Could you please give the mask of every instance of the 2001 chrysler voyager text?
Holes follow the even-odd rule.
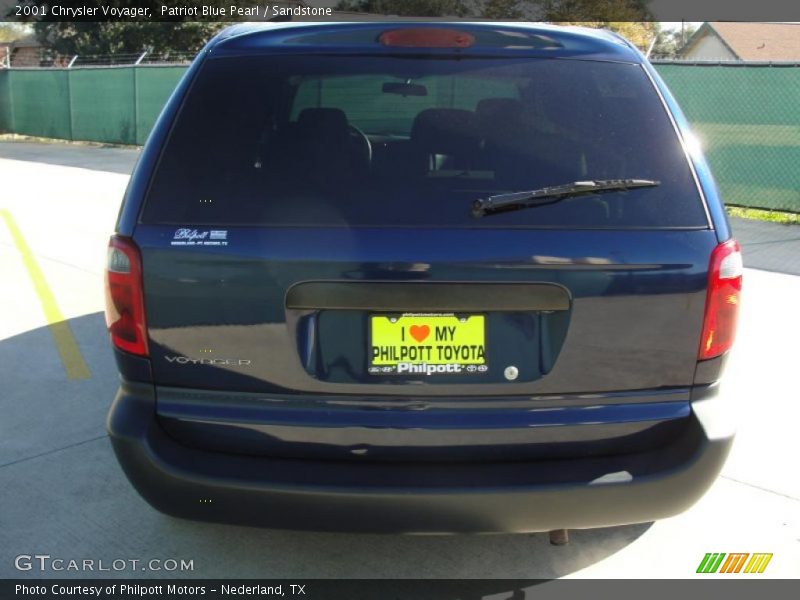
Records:
[[[107,255],[107,320],[122,381],[107,422],[116,455],[133,486],[159,511],[185,518],[286,528],[405,532],[528,532],[652,521],[686,510],[713,484],[734,438],[718,383],[736,326],[743,263],[711,175],[675,102],[655,70],[630,43],[608,32],[537,24],[371,23],[237,25],[216,36],[201,52],[164,108],[132,176]]]

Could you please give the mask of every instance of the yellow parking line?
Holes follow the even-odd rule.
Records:
[[[9,231],[18,250],[41,303],[48,325],[58,351],[68,379],[89,379],[91,375],[77,344],[70,326],[61,312],[53,294],[41,270],[15,221],[7,209],[0,209],[0,213],[5,221]]]

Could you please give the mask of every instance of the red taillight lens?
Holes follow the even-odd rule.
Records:
[[[118,236],[112,236],[109,243],[105,278],[106,320],[113,344],[121,350],[143,356],[148,356],[143,295],[141,260],[139,250],[132,240]]]
[[[410,28],[386,31],[382,33],[379,38],[380,43],[387,46],[402,47],[447,48],[466,48],[472,46],[475,40],[474,36],[465,32],[451,29],[439,28]]]
[[[717,357],[731,348],[735,338],[742,285],[743,264],[739,244],[734,239],[717,246],[711,254],[703,330],[698,358],[702,360]]]

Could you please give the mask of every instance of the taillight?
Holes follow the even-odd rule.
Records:
[[[121,350],[143,356],[148,356],[143,295],[141,260],[139,250],[132,240],[114,235],[109,242],[105,279],[106,321],[113,344]]]
[[[698,358],[702,360],[717,357],[730,349],[735,339],[742,284],[743,264],[739,244],[734,240],[730,240],[717,246],[711,254],[708,277],[708,286],[702,335]]]
[[[379,40],[384,46],[405,47],[440,48],[466,48],[472,46],[475,41],[474,36],[466,32],[452,29],[423,27],[425,28],[410,28],[385,31],[380,35]]]

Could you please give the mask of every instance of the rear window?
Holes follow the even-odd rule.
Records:
[[[141,221],[151,224],[218,224],[223,225],[628,228],[706,227],[704,209],[686,159],[661,101],[641,65],[579,60],[514,58],[423,59],[406,57],[285,55],[211,59],[203,66],[174,125],[151,184]],[[495,194],[541,188],[584,179],[656,179],[661,186],[571,199],[530,209],[474,219],[470,211],[473,200]]]

